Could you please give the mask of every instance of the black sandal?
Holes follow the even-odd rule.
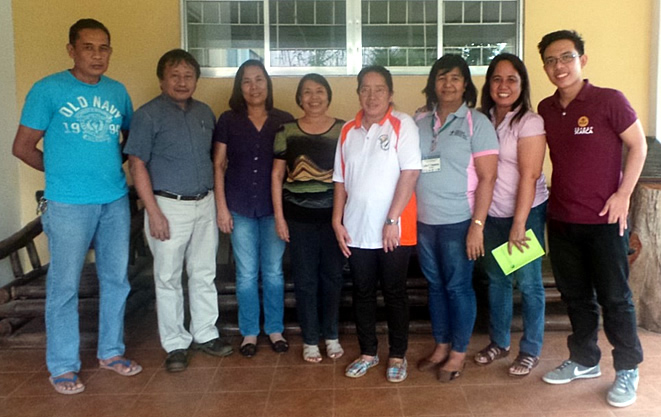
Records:
[[[254,356],[257,352],[257,345],[253,343],[246,343],[240,347],[239,352],[245,357],[249,358]]]
[[[288,351],[289,347],[289,346],[286,340],[282,339],[278,340],[274,342],[269,338],[269,341],[273,350],[277,353],[284,353]]]

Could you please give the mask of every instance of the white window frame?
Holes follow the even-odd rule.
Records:
[[[362,29],[361,0],[346,0],[346,7],[347,65],[343,67],[319,67],[315,66],[297,67],[276,67],[270,65],[270,18],[269,0],[263,0],[264,28],[264,65],[270,75],[287,76],[298,76],[313,72],[331,76],[349,76],[356,75],[362,67]],[[218,78],[235,76],[237,67],[201,67],[201,77]],[[515,53],[523,59],[523,32],[524,0],[518,0],[518,21],[516,25],[516,34],[518,42]],[[392,66],[388,68],[393,75],[427,75],[430,67],[411,66]],[[180,0],[181,32],[181,45],[182,49],[188,49],[186,10],[187,0]],[[443,55],[443,24],[439,23],[437,33],[437,41],[439,57]],[[471,66],[471,75],[482,75],[486,73],[487,66]],[[437,22],[443,22],[443,0],[437,0],[438,4],[437,11]]]

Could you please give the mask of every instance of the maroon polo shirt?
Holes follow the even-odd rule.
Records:
[[[616,90],[596,87],[590,84],[586,78],[583,87],[575,99],[570,102],[567,108],[562,108],[558,91],[552,96],[546,98],[538,105],[538,112],[544,119],[548,145],[553,166],[551,191],[548,209],[548,217],[563,222],[585,224],[603,224],[608,222],[608,217],[598,215],[611,195],[617,191],[621,180],[623,143],[619,136],[638,119],[636,113],[622,93]]]
[[[227,151],[228,165],[225,178],[225,189],[226,199],[229,210],[235,212],[244,217],[255,218],[272,215],[273,211],[271,195],[271,174],[273,162],[273,146],[276,132],[283,123],[294,120],[291,114],[277,109],[273,109],[268,112],[268,117],[261,130],[257,130],[246,113],[238,113],[231,110],[225,112],[219,117],[214,134],[214,141],[227,144]]]

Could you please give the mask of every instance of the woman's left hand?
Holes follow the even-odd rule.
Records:
[[[474,223],[471,223],[466,240],[466,245],[467,257],[471,260],[476,260],[480,257],[484,257],[483,230],[483,226],[480,226]]]

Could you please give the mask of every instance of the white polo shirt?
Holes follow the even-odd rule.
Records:
[[[363,111],[359,112],[354,120],[347,122],[343,127],[335,158],[333,181],[343,183],[347,194],[347,200],[344,211],[343,223],[351,239],[350,247],[366,249],[382,249],[382,229],[392,202],[401,170],[421,170],[421,162],[418,129],[412,118],[402,112],[394,111],[391,107],[380,123],[374,123],[367,131],[362,124]],[[410,219],[400,221],[401,245],[416,243],[406,242],[404,238],[410,235],[410,228],[415,228],[415,217],[411,225]]]

